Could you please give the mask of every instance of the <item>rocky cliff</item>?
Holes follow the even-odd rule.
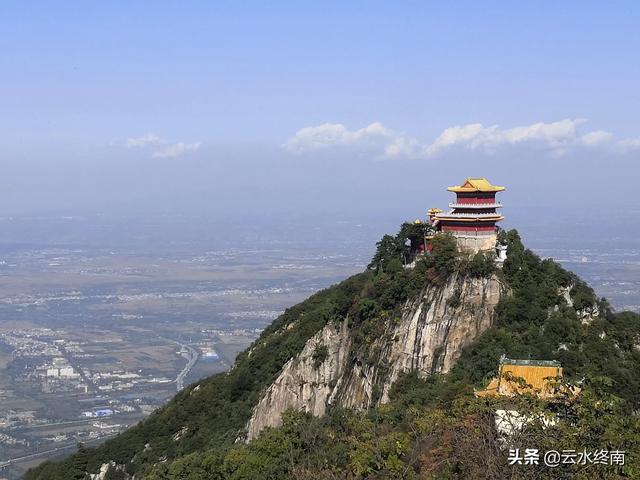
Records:
[[[360,343],[348,318],[328,324],[307,341],[301,352],[286,363],[274,382],[267,388],[257,404],[247,425],[247,439],[252,440],[265,426],[279,426],[282,413],[289,408],[305,410],[315,415],[323,415],[328,405],[361,408],[388,401],[390,388],[402,372],[416,371],[422,376],[449,371],[465,347],[493,324],[495,306],[508,289],[495,274],[487,278],[474,278],[455,273],[440,285],[428,284],[417,297],[409,299],[404,305],[400,318],[379,320],[385,323],[380,335],[370,343]]]

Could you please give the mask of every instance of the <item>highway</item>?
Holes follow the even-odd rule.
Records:
[[[67,451],[72,451],[77,448],[77,443],[72,443],[74,444],[59,447],[22,456],[2,461],[0,461],[0,470],[3,470],[7,466],[40,457],[48,457],[54,455],[52,454],[61,453]],[[118,434],[110,434],[100,438],[90,440],[83,442],[86,445],[90,445],[97,442],[101,442],[116,436]]]
[[[184,387],[184,381],[186,377],[189,373],[197,361],[199,357],[198,352],[192,347],[186,344],[181,343],[178,341],[167,337],[157,336],[162,339],[178,345],[181,349],[185,349],[188,353],[182,353],[183,357],[187,359],[187,363],[183,369],[179,372],[174,382],[176,383],[177,391],[181,391]]]
[[[186,349],[188,353],[184,354],[183,352],[183,356],[189,360],[182,370],[177,376],[175,381],[176,383],[177,391],[181,391],[184,387],[184,381],[186,377],[197,361],[198,359],[198,352],[193,348],[189,346],[184,344],[180,344],[182,348]]]

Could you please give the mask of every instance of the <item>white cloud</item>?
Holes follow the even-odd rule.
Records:
[[[142,148],[148,145],[155,145],[160,144],[164,142],[160,137],[152,133],[148,133],[141,137],[127,139],[124,143],[125,148]]]
[[[384,146],[384,156],[391,158],[414,158],[419,156],[422,147],[416,139],[403,136],[397,136],[391,140],[391,142]]]
[[[612,139],[613,135],[609,132],[598,130],[599,131],[594,131],[581,136],[579,140],[583,144],[589,146],[593,146],[603,144],[608,142]]]
[[[619,142],[618,141],[618,146],[621,147],[624,151],[631,150],[640,149],[640,137],[636,138],[623,140]]]
[[[432,144],[424,146],[423,151],[429,156],[456,145],[470,142],[474,149],[479,139],[484,135],[485,136],[497,127],[493,127],[485,128],[481,123],[450,127],[444,130],[435,140]]]
[[[394,133],[387,129],[380,122],[375,122],[361,129],[353,131],[348,130],[343,124],[337,124],[327,123],[317,126],[302,128],[291,138],[284,145],[287,150],[296,153],[301,153],[333,147],[340,146],[350,146],[369,147],[382,146],[388,139],[393,137]]]
[[[180,142],[173,144],[171,144],[161,149],[154,152],[152,156],[155,158],[173,158],[181,156],[187,153],[194,152],[198,150],[201,146],[201,142],[189,143]]]
[[[148,147],[154,147],[152,158],[173,158],[181,156],[188,153],[197,151],[201,147],[201,142],[195,142],[191,143],[179,142],[174,143],[164,139],[157,135],[152,133],[147,133],[141,137],[131,138],[127,139],[123,144],[124,147],[129,149],[134,148],[144,149]]]
[[[604,145],[613,145],[611,133],[601,130],[580,133],[579,129],[587,120],[579,119],[566,119],[549,123],[539,122],[528,125],[503,128],[498,125],[484,126],[481,122],[445,128],[431,143],[420,142],[417,138],[399,134],[377,122],[359,130],[350,130],[342,124],[334,124],[326,123],[318,126],[306,127],[300,130],[284,144],[289,151],[299,154],[335,147],[347,147],[367,151],[375,156],[393,158],[425,158],[432,157],[454,148],[461,148],[489,153],[506,146],[526,145],[533,148],[541,148],[559,155],[576,148],[589,148]],[[626,141],[628,148],[640,143],[640,139]]]
[[[485,127],[481,124],[473,124],[445,129],[441,135],[431,144],[426,146],[425,150],[426,156],[431,156],[454,146],[460,146],[473,150],[481,150],[490,152],[502,146],[513,146],[521,144],[526,144],[551,150],[560,154],[568,149],[579,145],[592,146],[609,140],[610,134],[603,131],[594,131],[579,137],[577,127],[586,121],[582,119],[565,119],[560,121],[549,123],[540,122],[525,126],[520,126],[504,129],[497,125]]]

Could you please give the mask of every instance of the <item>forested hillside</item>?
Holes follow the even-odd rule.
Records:
[[[640,423],[636,414],[640,400],[640,316],[631,312],[616,313],[583,282],[551,260],[543,260],[524,248],[516,231],[503,232],[500,239],[508,244],[508,258],[497,272],[491,257],[480,254],[470,259],[457,254],[453,240],[443,235],[435,239],[433,252],[418,260],[414,268],[407,269],[401,264],[407,239],[412,240],[412,228],[406,224],[396,237],[384,237],[368,270],[318,293],[282,314],[238,360],[230,373],[217,375],[189,387],[142,423],[96,449],[83,449],[62,462],[48,462],[26,474],[26,479],[82,479],[112,461],[104,478],[203,479],[471,478],[633,478],[640,475]],[[419,294],[427,285],[442,284],[454,273],[479,278],[497,274],[511,291],[497,304],[494,324],[467,348],[449,373],[423,378],[412,372],[396,381],[389,402],[365,410],[331,409],[320,419],[297,411],[286,412],[282,427],[265,429],[254,442],[238,442],[261,394],[274,380],[286,362],[300,352],[308,340],[326,325],[348,319],[354,338],[364,346],[379,336],[387,323],[397,321],[407,300]],[[473,388],[483,386],[496,373],[499,357],[505,353],[509,358],[558,359],[565,369],[565,381],[580,385],[582,392],[576,399],[550,403],[524,395],[508,401],[519,410],[559,414],[564,420],[543,429],[541,422],[533,421],[511,442],[524,448],[625,450],[627,454],[625,466],[595,465],[563,465],[556,468],[507,464],[507,454],[494,427],[494,412],[505,400],[473,397]]]

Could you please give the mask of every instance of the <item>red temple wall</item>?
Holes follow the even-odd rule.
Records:
[[[457,193],[456,199],[457,203],[465,203],[474,204],[481,203],[479,204],[488,203],[495,203],[495,192],[486,193],[478,192],[472,193]]]

